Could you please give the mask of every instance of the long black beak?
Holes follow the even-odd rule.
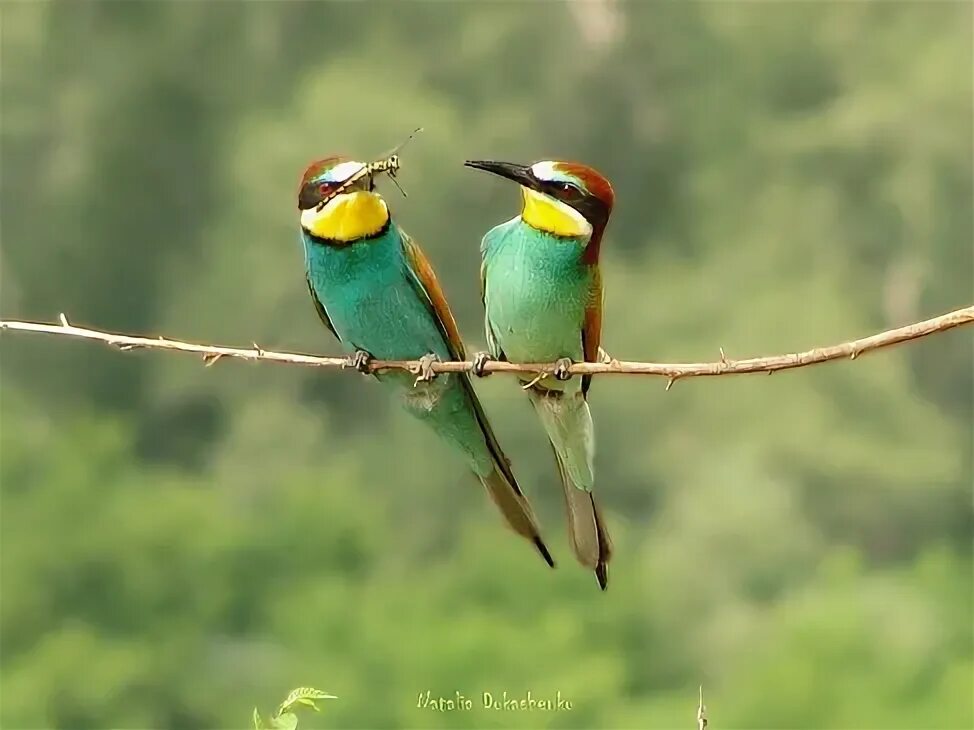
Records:
[[[507,178],[529,188],[536,188],[539,182],[533,174],[530,167],[513,163],[493,161],[482,161],[468,160],[463,164],[468,167],[485,171]]]

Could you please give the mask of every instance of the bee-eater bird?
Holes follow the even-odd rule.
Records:
[[[482,289],[489,357],[517,362],[557,362],[555,381],[539,380],[528,388],[530,399],[543,424],[554,451],[565,499],[571,545],[579,563],[594,570],[601,589],[607,586],[607,563],[613,550],[604,519],[593,493],[594,428],[587,400],[592,376],[571,379],[568,370],[573,361],[599,361],[603,295],[599,263],[600,243],[614,203],[612,184],[594,169],[578,163],[543,161],[529,166],[495,161],[467,161],[465,165],[510,179],[521,185],[522,207],[520,215],[489,230],[482,240]],[[487,353],[477,355],[475,372],[481,375]]]
[[[375,191],[371,174],[342,189],[349,179],[359,174],[364,164],[337,155],[310,164],[303,176],[298,198],[308,287],[319,317],[352,356],[349,361],[366,373],[370,358],[420,360],[429,365],[432,359],[465,360],[464,350],[456,324],[431,265],[417,244],[392,220],[386,202]],[[374,374],[395,392],[408,412],[426,424],[465,459],[514,531],[531,541],[549,566],[555,566],[541,535],[530,505],[522,492],[501,449],[466,373],[443,373],[425,380],[402,370]]]

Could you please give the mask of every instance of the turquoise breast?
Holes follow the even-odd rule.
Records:
[[[329,246],[303,233],[307,273],[313,289],[347,351],[364,350],[376,358],[415,360],[433,352],[442,360],[452,360],[447,343],[406,261],[399,229],[391,223],[389,230],[378,237],[344,246]],[[404,408],[429,426],[463,455],[475,473],[483,477],[493,470],[493,461],[469,397],[458,374],[440,374],[432,382],[415,384],[415,375],[402,371],[378,373],[377,378],[393,388]]]
[[[591,270],[580,262],[585,246],[585,239],[564,239],[532,229],[518,218],[493,229],[485,236],[483,249],[486,272],[485,301],[488,322],[498,343],[510,361],[547,362],[566,357],[583,360],[581,333],[591,282]]]
[[[311,285],[347,350],[363,349],[379,359],[416,359],[432,351],[443,359],[449,359],[447,348],[436,323],[416,289],[407,266],[398,227],[392,223],[386,232],[378,237],[344,246],[330,246],[317,241],[304,232],[303,239],[307,271]]]

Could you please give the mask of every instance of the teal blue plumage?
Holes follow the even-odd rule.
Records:
[[[537,230],[518,218],[489,230],[482,242],[485,327],[491,356],[516,362],[552,362],[565,357],[577,362],[584,360],[582,334],[584,318],[590,300],[594,271],[580,262],[588,239],[561,237]],[[565,498],[571,544],[578,560],[598,573],[600,584],[605,586],[605,565],[611,548],[604,522],[592,493],[594,485],[594,426],[580,377],[564,381],[548,378],[529,388],[529,398],[544,427],[555,455]]]
[[[602,283],[598,265],[599,244],[615,198],[610,183],[592,169],[581,164],[544,161],[530,166],[494,161],[467,161],[467,165],[520,183],[523,204],[520,216],[488,230],[481,243],[483,300],[488,348],[493,357],[514,362],[558,362],[554,376],[540,380],[525,375],[521,380],[548,436],[555,457],[565,502],[570,542],[578,562],[593,570],[601,588],[606,589],[612,546],[604,520],[594,494],[595,429],[587,399],[591,377],[566,377],[569,363],[597,359],[601,339]]]
[[[573,238],[558,237],[532,228],[518,217],[488,231],[481,244],[484,280],[485,328],[493,357],[504,357],[513,362],[551,362],[563,357],[583,361],[581,330],[591,287],[592,270],[578,264],[587,240],[582,237]],[[579,387],[578,379],[564,383],[545,384],[557,387]]]
[[[420,297],[421,286],[406,259],[402,234],[397,226],[390,224],[378,236],[348,245],[330,245],[316,239],[306,231],[302,232],[306,270],[310,285],[346,351],[364,350],[379,359],[418,359],[429,352],[443,359],[449,359],[449,346],[428,306]],[[383,380],[413,384],[415,377],[397,370],[376,376]]]
[[[358,240],[337,242],[321,239],[301,229],[308,285],[322,321],[334,332],[347,352],[363,351],[378,359],[417,360],[432,353],[442,360],[459,360],[465,357],[451,316],[430,268],[418,247],[391,219],[379,233]],[[541,537],[536,520],[489,425],[481,405],[466,374],[440,374],[431,381],[416,382],[416,375],[401,371],[386,371],[375,375],[395,396],[409,413],[431,428],[443,441],[462,455],[513,530],[531,541],[549,565],[554,564]]]
[[[345,350],[350,354],[361,349],[378,359],[416,360],[431,352],[443,360],[452,359],[449,346],[426,302],[421,299],[421,285],[406,260],[400,230],[393,223],[381,236],[349,246],[335,247],[318,243],[305,231],[303,237],[308,278],[315,295],[324,308]],[[390,371],[376,374],[377,379],[391,386],[408,412],[425,422],[454,447],[461,451],[476,474],[486,478],[493,469],[493,459],[468,394],[457,376],[445,375],[430,382],[414,385],[416,377],[408,372]],[[429,407],[435,395],[435,407]]]

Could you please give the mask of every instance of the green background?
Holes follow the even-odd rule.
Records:
[[[607,594],[569,556],[555,468],[539,424],[510,376],[477,382],[496,429],[541,517],[560,568],[552,572],[506,530],[460,461],[389,403],[382,388],[353,373],[222,361],[209,369],[188,355],[117,352],[92,343],[5,333],[2,337],[2,587],[0,721],[3,727],[244,728],[255,703],[267,712],[295,685],[313,684],[337,695],[307,727],[694,727],[698,685],[703,684],[713,728],[970,728],[972,724],[972,356],[970,331],[956,331],[859,359],[775,375],[678,382],[629,377],[597,377],[592,392],[600,492],[618,548]],[[581,159],[614,181],[618,204],[604,244],[605,348],[617,358],[690,361],[786,352],[843,341],[972,303],[972,6],[965,2],[599,2],[580,3],[6,2],[2,11],[2,316],[52,320],[63,310],[78,324],[228,344],[335,354],[339,349],[317,320],[303,281],[294,196],[305,163],[334,151],[377,157],[421,124],[427,130],[402,153],[407,200],[384,184],[394,215],[428,250],[471,349],[482,349],[478,243],[485,230],[517,213],[514,185],[462,168],[462,159]],[[439,696],[562,692],[573,711],[435,713],[415,706],[424,691]]]

